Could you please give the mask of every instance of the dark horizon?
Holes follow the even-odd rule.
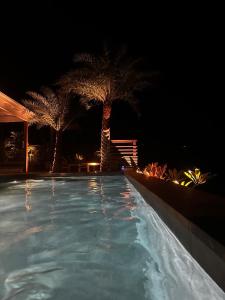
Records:
[[[32,5],[28,3],[12,4],[4,10],[4,17],[1,21],[3,45],[0,58],[1,71],[0,90],[21,103],[27,90],[33,90],[38,91],[41,86],[54,84],[61,75],[73,68],[73,55],[78,52],[95,52],[101,51],[104,41],[116,48],[123,44],[127,45],[129,56],[144,58],[146,70],[159,71],[159,75],[152,88],[140,94],[140,103],[141,117],[137,118],[133,111],[125,104],[119,103],[114,106],[112,121],[112,138],[137,138],[139,142],[139,156],[142,164],[157,160],[162,163],[169,162],[171,167],[188,166],[197,166],[207,171],[218,171],[223,172],[225,162],[223,153],[225,149],[223,145],[224,126],[222,105],[219,68],[220,58],[220,46],[219,33],[215,22],[213,27],[211,22],[202,11],[197,9],[190,11],[182,9],[179,14],[171,7],[158,8],[141,5],[122,7],[117,4],[108,4],[109,14],[102,14],[98,7],[89,7],[88,12],[83,5],[76,6],[67,1],[40,1]],[[87,147],[86,138],[92,144],[99,144],[99,130],[101,123],[101,112],[98,107],[86,114],[79,132],[72,132],[75,140],[73,144],[80,143]],[[65,137],[66,142],[70,139],[71,131]]]

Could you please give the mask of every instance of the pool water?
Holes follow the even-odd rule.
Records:
[[[0,299],[5,300],[9,299],[24,300],[43,299],[66,300],[135,300],[149,299],[154,300],[178,300],[225,299],[224,293],[200,267],[192,258],[166,226],[125,177],[121,176],[72,177],[44,178],[37,180],[14,180],[10,182],[0,184]]]

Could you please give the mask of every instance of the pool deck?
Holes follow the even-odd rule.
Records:
[[[217,284],[225,291],[225,248],[223,244],[225,243],[225,199],[196,190],[175,185],[156,178],[148,178],[142,174],[138,174],[133,171],[126,171],[125,175],[143,197],[148,204],[154,209],[188,251]]]

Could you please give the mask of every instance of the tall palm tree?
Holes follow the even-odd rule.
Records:
[[[65,94],[60,92],[56,93],[50,88],[44,87],[46,88],[42,88],[42,93],[37,93],[33,91],[28,91],[27,94],[31,97],[28,99],[23,101],[24,105],[31,111],[35,113],[33,120],[29,123],[37,124],[39,127],[48,126],[55,131],[55,139],[53,157],[50,169],[50,172],[54,172],[59,170],[59,146],[60,148],[62,134],[70,124],[74,117],[69,116],[69,105],[70,107],[69,97]]]
[[[142,88],[144,82],[143,77],[144,73],[137,70],[137,60],[133,60],[126,57],[124,49],[120,50],[115,56],[107,50],[109,49],[104,49],[103,55],[82,54],[74,56],[74,61],[77,65],[77,68],[66,75],[60,80],[60,84],[67,92],[71,92],[81,96],[81,104],[85,105],[87,109],[99,103],[103,105],[101,137],[101,148],[100,152],[101,160],[100,166],[102,171],[106,171],[110,169],[110,121],[113,101],[122,100],[126,101],[133,106],[136,106],[135,92]]]

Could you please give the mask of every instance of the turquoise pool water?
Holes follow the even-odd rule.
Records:
[[[0,299],[4,300],[11,299],[21,300],[42,299],[67,300],[140,300],[144,299],[159,300],[178,300],[225,299],[223,292],[199,266],[177,240],[157,215],[128,181],[122,176],[96,177],[44,178],[37,180],[14,180],[10,182],[0,184]]]

